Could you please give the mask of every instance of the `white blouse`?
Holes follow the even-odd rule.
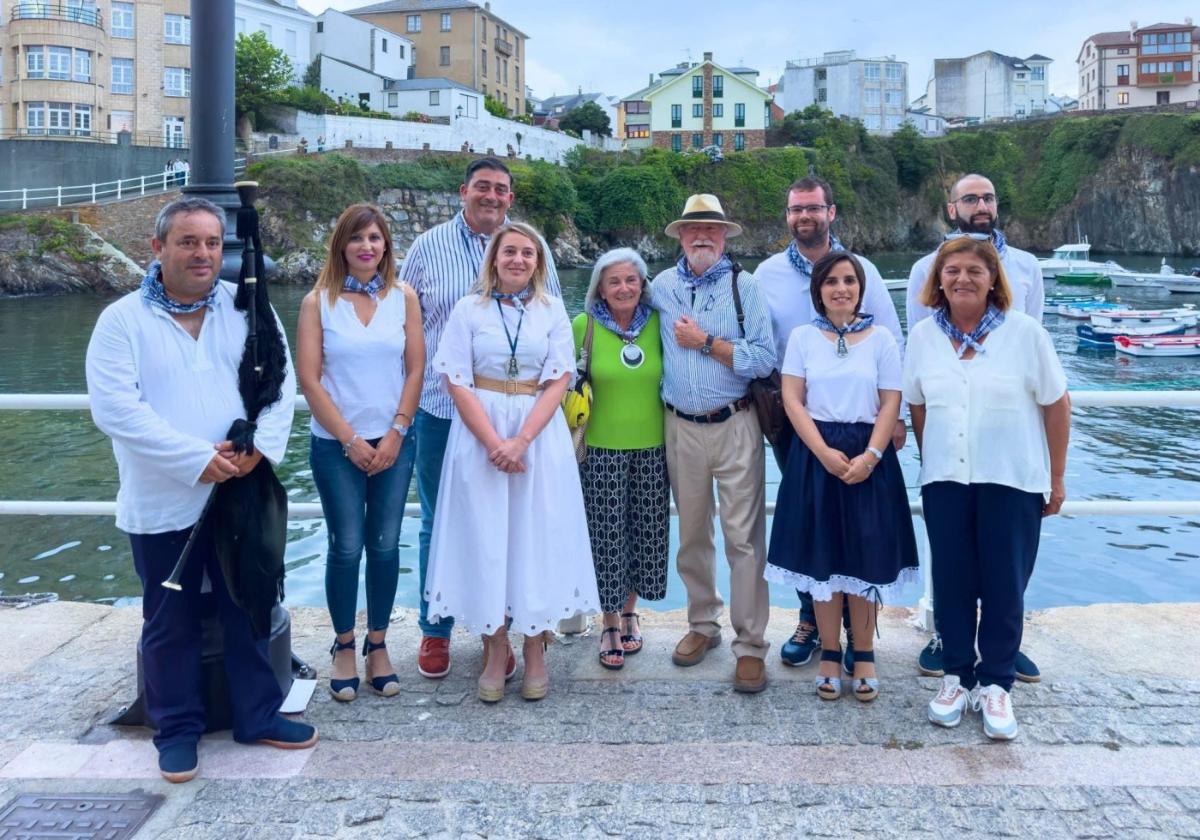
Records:
[[[379,300],[371,320],[365,325],[360,321],[352,301],[340,294],[332,307],[326,291],[318,292],[322,330],[322,359],[321,384],[348,425],[365,439],[381,438],[390,429],[399,406],[406,376],[404,364],[406,303],[402,287],[395,286]],[[332,440],[335,436],[322,427],[314,416],[311,421],[312,434],[321,438]]]
[[[959,360],[950,340],[931,317],[911,327],[905,360],[903,395],[910,404],[927,406],[921,454],[921,485],[945,480],[963,484],[994,483],[1042,495],[1050,491],[1050,461],[1042,407],[1058,401],[1068,389],[1065,374],[1046,330],[1030,316],[1009,309],[1002,324],[987,335],[983,352],[966,361]]]
[[[848,356],[839,357],[836,351],[837,339],[831,340],[814,325],[803,325],[794,329],[789,337],[780,373],[805,379],[805,407],[814,420],[850,423],[875,423],[880,407],[879,390],[901,390],[902,378],[899,350],[891,333],[876,326],[866,338],[854,344],[848,343]]]

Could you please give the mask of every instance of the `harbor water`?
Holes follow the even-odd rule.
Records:
[[[1200,601],[1200,521],[1185,517],[1053,518],[1044,520],[1040,555],[1026,601],[1030,608],[1110,602]],[[1075,411],[1067,477],[1068,499],[1200,499],[1200,413],[1194,410],[1114,408]],[[52,591],[65,599],[114,602],[140,594],[127,540],[109,518],[0,516],[0,596]],[[0,413],[0,499],[67,500],[112,500],[118,487],[110,445],[84,412],[5,412]],[[85,352],[95,319],[109,300],[79,296],[0,299],[0,393],[83,393]],[[1200,358],[1145,358],[1077,348],[1074,322],[1048,314],[1044,322],[1061,357],[1072,389],[1200,389]],[[321,519],[305,519],[289,523],[287,602],[292,605],[323,605],[325,532]],[[318,501],[307,460],[308,413],[297,413],[288,455],[279,473],[292,501]],[[406,519],[401,538],[401,576],[397,604],[416,605],[417,519]],[[1169,295],[1161,289],[1108,289],[1109,298],[1142,308],[1200,302],[1200,295]],[[303,288],[274,287],[272,296],[292,340]],[[588,269],[563,270],[564,298],[571,313],[579,312],[589,276]],[[919,254],[880,254],[874,259],[885,277],[905,277]],[[911,498],[918,496],[916,447],[911,438],[900,454]],[[684,588],[672,570],[666,600],[654,606],[672,609],[684,605]],[[1160,257],[1118,257],[1127,269],[1155,271]],[[784,587],[772,586],[772,604],[783,607],[795,605],[795,595]],[[779,473],[768,456],[768,497],[773,499]],[[1047,293],[1089,290],[1060,288],[1048,282]],[[903,292],[892,293],[903,319]],[[1173,261],[1181,273],[1192,265],[1183,258]]]

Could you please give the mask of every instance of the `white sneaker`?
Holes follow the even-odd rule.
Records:
[[[995,740],[1011,740],[1017,736],[1018,724],[1013,712],[1009,692],[994,684],[981,688],[978,695],[978,703],[982,713],[985,736]]]
[[[947,675],[942,678],[942,684],[938,693],[928,706],[928,717],[931,722],[937,725],[950,728],[957,726],[961,721],[964,709],[968,707],[975,708],[974,695],[961,686],[959,676]]]

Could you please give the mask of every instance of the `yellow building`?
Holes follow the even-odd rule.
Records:
[[[524,102],[525,80],[523,69],[528,36],[492,12],[490,1],[480,4],[466,0],[392,0],[352,9],[346,13],[410,38],[414,44],[415,74],[418,78],[447,78],[499,100],[513,114],[525,114]]]
[[[0,17],[0,138],[28,136],[115,140],[117,131],[131,131],[136,145],[190,145],[190,0],[11,0]]]

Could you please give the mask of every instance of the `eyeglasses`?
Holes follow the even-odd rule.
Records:
[[[997,195],[993,193],[979,194],[967,194],[960,197],[955,201],[970,206],[976,206],[980,204],[991,205],[996,205],[998,201]]]
[[[791,206],[786,209],[789,215],[817,215],[830,208],[833,205],[821,204],[812,204],[808,205],[803,205]]]

